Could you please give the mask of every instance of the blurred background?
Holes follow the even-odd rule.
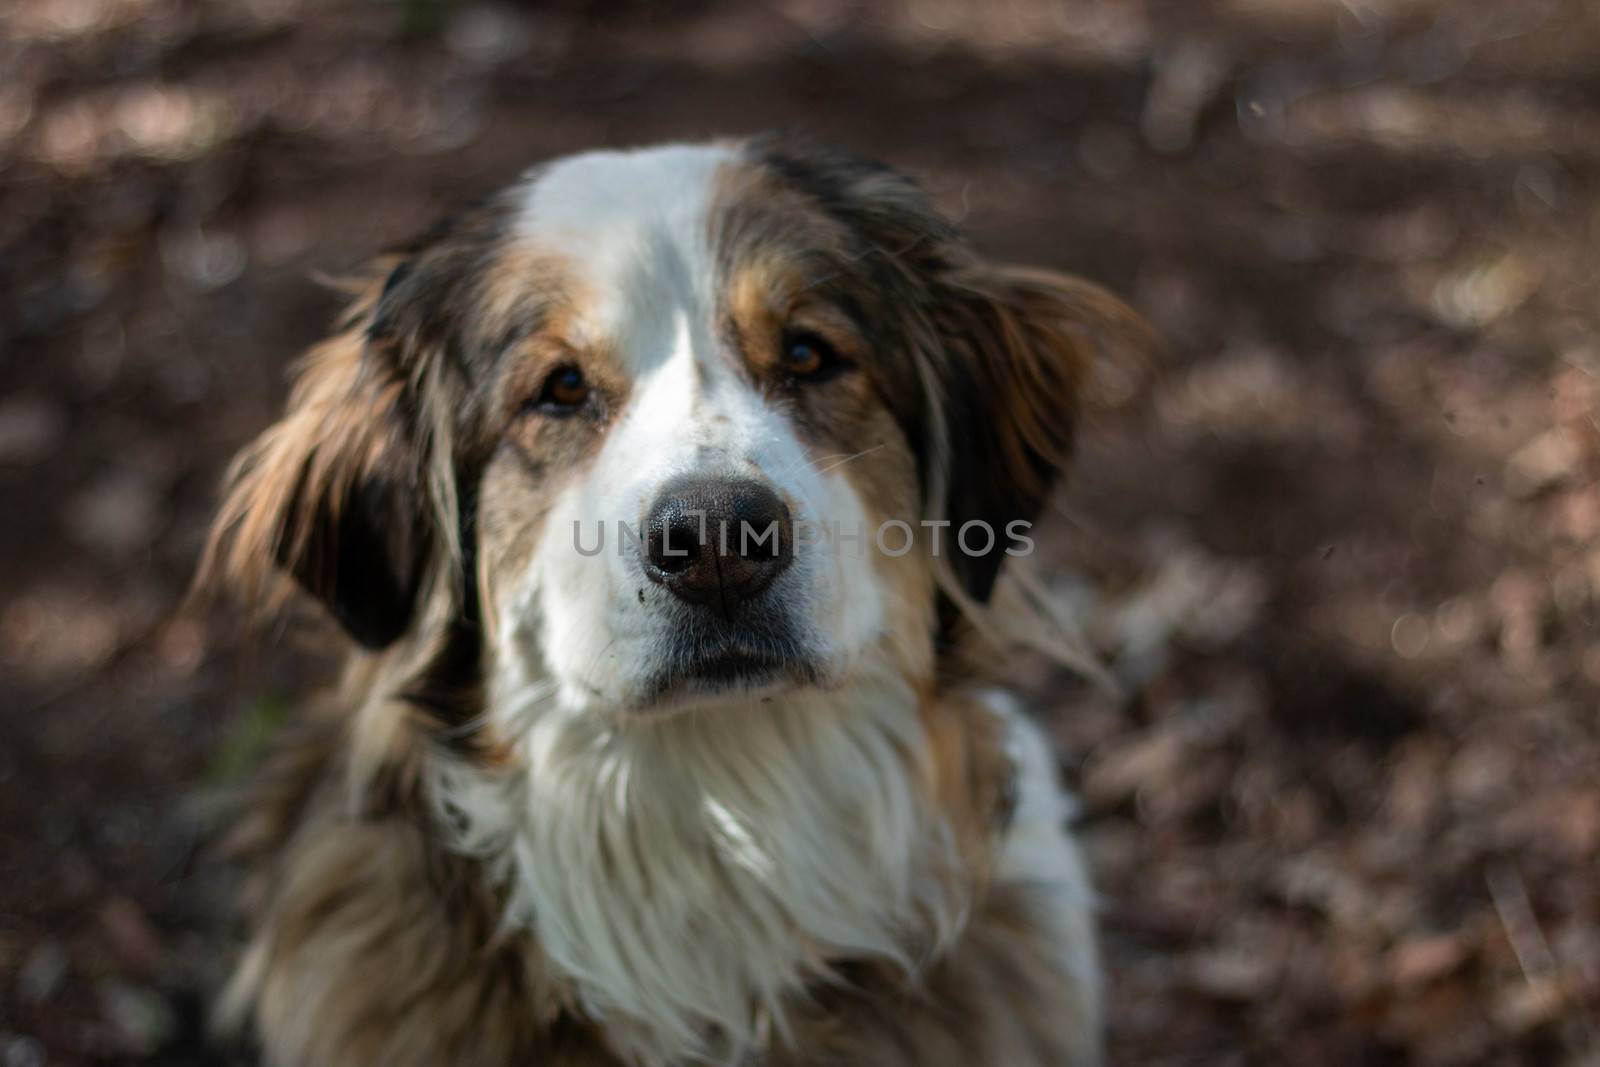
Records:
[[[445,3],[440,0],[14,0],[0,7],[0,959],[0,1065],[223,1062],[200,1047],[199,1007],[222,973],[230,936],[219,873],[199,855],[207,791],[240,780],[292,705],[326,670],[282,632],[247,639],[180,607],[223,463],[281,407],[286,362],[328,327],[338,298],[321,284],[542,158],[579,149],[795,127],[914,171],[992,254],[1084,272],[1127,294],[1161,329],[1168,349],[1152,375],[1101,384],[1049,548],[1060,593],[1125,690],[1112,697],[1059,669],[1031,668],[1026,684],[1055,729],[1104,901],[1114,1064],[1600,1064],[1600,723],[1600,443],[1595,255],[1600,216],[1600,9],[1585,0],[1101,0]]]

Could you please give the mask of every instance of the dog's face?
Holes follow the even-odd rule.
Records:
[[[828,151],[764,142],[583,155],[556,162],[409,249],[355,309],[353,329],[312,354],[288,416],[240,462],[213,562],[241,573],[271,557],[328,605],[359,642],[376,649],[442,624],[481,635],[495,667],[547,684],[565,708],[630,714],[847,684],[864,662],[890,660],[901,675],[927,676],[955,604],[985,602],[1019,523],[1035,517],[1066,450],[1075,396],[1093,346],[1138,340],[1137,320],[1101,290],[1064,277],[994,268],[978,261],[906,178]]]
[[[555,164],[530,181],[507,241],[544,267],[535,281],[552,310],[516,344],[502,397],[515,411],[487,467],[481,503],[485,590],[503,648],[539,660],[539,673],[557,682],[563,703],[633,709],[658,708],[797,685],[838,685],[886,626],[890,586],[925,582],[927,572],[839,544],[835,531],[853,536],[890,518],[916,519],[918,476],[912,450],[883,397],[888,383],[875,372],[869,327],[829,279],[828,254],[839,241],[823,217],[769,203],[776,188],[725,148],[679,148],[628,155],[589,155]],[[928,589],[900,602],[928,604]]]

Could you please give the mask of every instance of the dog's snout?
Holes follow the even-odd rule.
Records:
[[[772,488],[749,478],[685,476],[666,483],[647,514],[644,567],[648,576],[684,601],[730,612],[736,605],[761,593],[793,559],[789,509]]]

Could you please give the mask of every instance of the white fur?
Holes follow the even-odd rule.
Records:
[[[924,748],[912,693],[894,672],[859,679],[845,694],[816,692],[752,707],[623,724],[540,700],[538,683],[521,686],[525,770],[497,781],[460,767],[438,783],[447,822],[460,828],[462,847],[497,860],[512,890],[510,919],[531,927],[587,1012],[605,1022],[616,1049],[637,1063],[664,1064],[697,1057],[732,1063],[761,1045],[769,1024],[782,1035],[785,1005],[809,981],[825,975],[827,958],[879,958],[913,969],[934,955],[959,929],[968,902],[959,882],[948,877],[957,862],[952,838],[919,789],[917,755]]]
[[[717,172],[736,158],[732,149],[714,145],[669,145],[630,151],[596,151],[561,159],[531,173],[516,230],[584,269],[594,285],[584,298],[588,323],[600,340],[631,339],[622,346],[627,354],[647,361],[649,338],[636,336],[654,324],[651,316],[703,297],[714,275],[705,234],[707,211]]]
[[[1043,931],[1041,941],[1057,949],[1059,968],[1073,977],[1072,987],[1084,1002],[1077,1006],[1081,1019],[1100,1019],[1098,954],[1092,920],[1095,902],[1082,855],[1067,826],[1076,809],[1071,797],[1062,789],[1056,769],[1055,751],[1046,735],[1023,713],[1009,692],[994,690],[984,693],[985,702],[1007,725],[1008,752],[1015,767],[1015,805],[994,874],[997,884],[1034,888],[1035,916]]]

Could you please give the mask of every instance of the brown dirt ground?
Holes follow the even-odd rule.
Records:
[[[284,363],[326,327],[336,302],[312,277],[340,272],[540,158],[583,148],[795,126],[918,172],[992,253],[1082,271],[1131,295],[1168,341],[1154,374],[1109,379],[1088,427],[1056,540],[1057,586],[1123,686],[1114,698],[1058,670],[1033,669],[1029,688],[1056,728],[1105,902],[1114,1063],[1596,1064],[1600,990],[1600,730],[1600,572],[1594,251],[1600,231],[1600,12],[1580,0],[1013,1],[558,3],[524,7],[274,0],[23,0],[0,9],[0,693],[0,1064],[221,1063],[199,1047],[195,1019],[228,944],[215,871],[195,858],[205,788],[237,778],[290,699],[318,673],[289,641],[208,640],[211,627],[178,610],[223,463],[282,403]]]

